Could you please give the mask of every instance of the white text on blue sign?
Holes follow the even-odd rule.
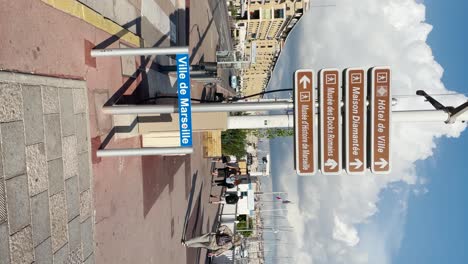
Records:
[[[192,147],[192,129],[191,106],[190,83],[190,73],[189,58],[188,54],[177,54],[176,57],[177,64],[178,102],[179,117],[180,139],[182,147]]]

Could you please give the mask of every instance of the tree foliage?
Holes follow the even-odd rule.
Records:
[[[221,136],[222,142],[222,151],[223,155],[228,155],[237,156],[235,157],[239,159],[244,156],[245,156],[246,152],[247,139],[246,141],[247,132],[245,130],[235,129],[233,130],[229,130],[223,131]]]
[[[231,13],[231,17],[234,19],[236,19],[238,16],[239,15],[238,8],[236,7],[231,3],[230,7],[229,5],[229,10]]]
[[[248,230],[253,229],[253,222],[251,218],[249,216],[249,218],[244,215],[239,215],[237,218],[238,222],[239,221],[236,225],[236,230]],[[252,231],[239,231],[239,233],[243,235],[245,237],[249,237],[252,235]],[[247,222],[248,220],[248,224],[247,226]]]
[[[292,136],[294,135],[294,131],[292,128],[288,129],[272,128],[268,129],[262,129],[254,130],[253,133],[256,136],[260,138],[266,138],[271,139],[279,137],[285,137]]]

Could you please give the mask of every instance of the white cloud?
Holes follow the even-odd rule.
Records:
[[[396,210],[381,224],[370,220],[379,210],[379,194],[393,183],[400,182],[418,187],[416,193],[424,193],[428,190],[422,186],[428,180],[417,175],[414,162],[431,156],[436,146],[434,140],[443,136],[458,137],[466,126],[460,123],[448,126],[441,122],[428,124],[416,123],[404,123],[394,124],[392,134],[393,169],[391,175],[379,176],[368,174],[364,176],[330,176],[298,177],[293,174],[292,139],[272,140],[272,153],[292,153],[289,158],[280,158],[281,162],[272,162],[274,177],[278,177],[280,188],[289,192],[289,199],[298,202],[289,206],[288,221],[297,228],[294,234],[295,247],[289,249],[300,263],[391,263],[391,257],[399,248],[403,235],[409,190],[394,188],[401,197]],[[425,23],[425,8],[421,1],[409,0],[337,0],[335,7],[312,7],[292,33],[282,54],[270,84],[270,89],[281,87],[291,87],[291,77],[294,70],[300,68],[311,68],[317,70],[326,67],[342,68],[360,66],[389,65],[393,70],[393,94],[408,95],[419,89],[438,94],[448,92],[441,81],[443,69],[435,60],[425,40],[433,27]],[[400,99],[397,109],[432,108],[429,104],[421,99]],[[444,103],[457,104],[467,99],[451,97],[449,102]],[[320,1],[314,1],[313,5],[320,6]]]
[[[357,235],[357,231],[354,227],[347,224],[340,220],[338,216],[336,215],[334,216],[334,220],[333,239],[343,242],[348,246],[353,247],[358,244],[359,240],[359,238]]]

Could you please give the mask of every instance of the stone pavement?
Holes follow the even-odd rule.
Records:
[[[90,145],[88,131],[88,114],[85,82],[12,73],[0,72],[0,132],[1,136],[0,191],[0,263],[90,263],[94,263],[92,196],[92,173],[90,169]]]
[[[132,32],[142,37],[148,46],[154,45],[161,36],[167,36],[167,43],[179,44],[181,45],[187,41],[185,35],[176,27],[180,22],[185,20],[185,0],[165,0],[161,1],[149,0],[79,0],[84,4],[101,14],[105,17],[123,26]],[[133,23],[135,19],[139,19],[139,23]]]
[[[205,0],[192,1],[193,9],[189,9],[189,0],[127,0],[135,12],[135,17],[124,15],[129,10],[122,1],[82,1],[102,15],[101,5],[112,5],[113,21],[122,26],[117,34],[96,26],[107,25],[107,19],[97,14],[89,17],[99,20],[87,21],[73,13],[59,9],[78,1],[42,0],[1,0],[0,23],[2,27],[0,69],[4,71],[23,72],[28,75],[12,74],[20,79],[11,82],[6,76],[11,73],[1,73],[0,82],[8,83],[0,97],[6,102],[22,100],[20,104],[0,104],[0,110],[16,117],[0,126],[1,145],[4,161],[3,170],[11,169],[13,162],[26,164],[1,179],[7,196],[0,195],[0,205],[6,196],[6,210],[0,209],[0,216],[14,217],[23,221],[13,227],[17,232],[12,233],[6,221],[0,221],[0,254],[16,251],[30,252],[23,255],[27,262],[44,255],[49,251],[55,253],[55,263],[73,253],[69,260],[75,260],[78,228],[82,245],[81,254],[87,256],[92,248],[95,252],[85,261],[101,263],[205,263],[206,250],[185,249],[179,242],[184,234],[189,238],[211,230],[216,220],[217,206],[207,204],[210,188],[210,162],[202,156],[201,134],[194,134],[194,152],[191,156],[98,158],[94,153],[106,141],[106,148],[141,148],[141,137],[119,138],[111,136],[116,126],[112,117],[102,113],[101,106],[118,91],[124,91],[122,99],[134,100],[153,96],[147,91],[175,93],[174,83],[168,76],[155,71],[151,62],[145,66],[145,58],[90,58],[89,50],[96,45],[109,48],[137,45],[126,38],[125,27],[145,37],[144,43],[153,46],[183,45],[195,21],[199,26],[201,36],[190,41],[191,52],[196,58],[213,59],[218,25],[206,14],[214,14]],[[89,175],[94,175],[86,193],[81,191],[86,181],[72,174],[77,169],[89,168],[65,160],[82,161],[84,151],[80,142],[84,126],[72,126],[86,116],[92,166]],[[37,164],[43,167],[34,174],[45,175],[44,164],[47,164],[47,191],[31,195],[44,189],[43,181],[34,182],[34,188],[29,186],[27,164]],[[79,207],[67,197],[93,201],[92,207],[83,206],[83,216],[95,212],[83,222]],[[52,185],[56,180],[49,180],[49,170],[60,169],[61,163],[63,172],[63,184]],[[36,78],[58,80],[34,75],[62,77],[70,80],[51,83],[27,80]],[[34,211],[46,201],[49,207],[49,230],[41,214],[48,210]],[[192,96],[200,98],[206,92],[201,85],[192,84]],[[25,143],[12,147],[12,139],[19,140],[21,132],[15,133],[14,129],[23,131]],[[55,97],[56,88],[59,108],[54,104],[42,106],[50,96]],[[72,84],[80,83],[79,88],[86,91],[83,96],[77,93],[78,87],[64,89]],[[187,25],[184,20],[186,10],[190,10],[191,23]],[[60,139],[62,143],[51,146],[48,137]],[[45,132],[41,142],[39,132],[56,128],[50,136]],[[9,209],[11,201],[24,201],[10,206],[22,209],[17,212]],[[167,56],[158,56],[156,62],[171,62]],[[75,109],[83,109],[84,104],[87,113],[75,114]],[[75,156],[69,150],[74,147],[79,149]],[[176,26],[176,37],[174,38],[171,22]],[[16,236],[16,242],[10,242],[10,235]],[[157,10],[164,12],[164,16],[155,15]],[[16,152],[24,148],[24,157]],[[28,218],[20,217],[26,213],[33,214]],[[130,76],[135,73],[141,73],[136,79]],[[42,219],[42,228],[38,226],[38,219]],[[41,241],[48,232],[50,237]],[[53,179],[59,174],[52,172]]]

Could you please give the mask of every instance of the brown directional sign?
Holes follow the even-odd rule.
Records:
[[[370,81],[371,105],[370,115],[371,123],[371,136],[370,143],[371,147],[370,162],[372,172],[379,174],[385,174],[390,172],[391,168],[390,132],[391,118],[391,74],[389,67],[375,67],[370,69],[369,73],[371,77]]]
[[[345,167],[348,174],[363,174],[366,170],[366,155],[367,151],[366,144],[366,127],[366,100],[365,73],[363,69],[359,68],[351,68],[344,71],[345,112],[345,151]]]
[[[295,93],[295,162],[296,171],[299,176],[308,176],[316,174],[316,169],[314,149],[314,142],[315,128],[314,124],[315,112],[315,105],[313,85],[313,70],[303,69],[305,70],[297,70],[294,77]]]
[[[319,78],[320,86],[320,150],[321,170],[323,174],[340,174],[342,167],[342,151],[341,128],[341,124],[340,120],[341,114],[341,104],[340,81],[339,71],[336,69],[321,69]]]

